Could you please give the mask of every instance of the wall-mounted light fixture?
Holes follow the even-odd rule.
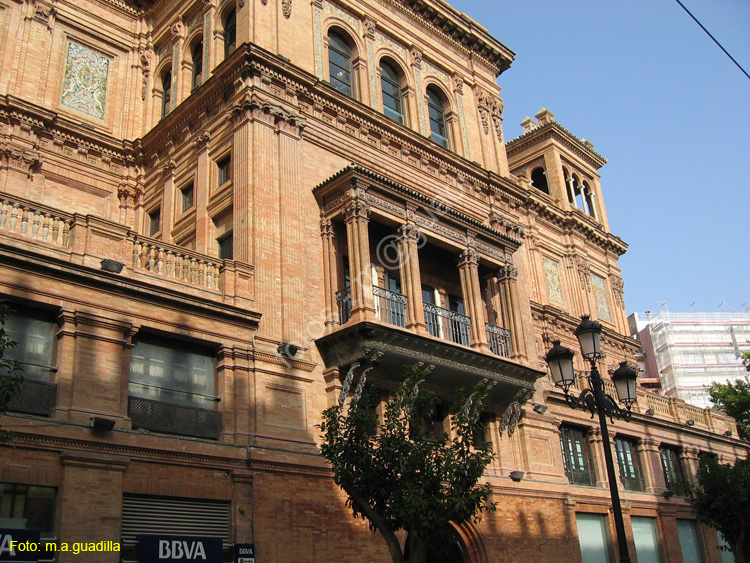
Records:
[[[110,259],[103,259],[101,262],[101,269],[105,271],[120,274],[124,267],[124,263]]]
[[[280,343],[277,348],[278,353],[285,356],[290,358],[295,356],[300,348],[290,343]]]
[[[533,407],[533,411],[539,414],[544,414],[546,411],[548,407],[545,405],[538,404]]]
[[[644,414],[647,415],[652,416],[655,414],[655,410],[652,408],[650,408],[646,410]]]
[[[666,490],[662,492],[662,496],[666,499],[667,499],[671,498],[674,494],[674,492],[670,490]]]
[[[524,471],[516,470],[511,472],[510,473],[510,478],[515,482],[519,482],[523,479],[524,475]]]
[[[732,431],[730,430],[728,430],[724,432],[723,435],[727,437],[731,437],[732,435]]]
[[[90,417],[90,426],[93,430],[101,432],[107,432],[112,431],[115,425],[115,421],[114,420],[101,417]]]
[[[686,425],[690,427],[694,426],[695,425],[695,421],[693,419],[689,419],[686,421]]]

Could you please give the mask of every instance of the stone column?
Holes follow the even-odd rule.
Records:
[[[478,272],[479,257],[476,251],[470,248],[462,251],[458,266],[466,313],[470,318],[470,346],[485,351],[489,351],[487,340],[483,310],[483,304]]]
[[[504,327],[511,331],[511,358],[523,360],[527,359],[527,352],[525,340],[523,336],[523,328],[518,294],[517,281],[518,271],[511,263],[500,268],[497,273],[498,282],[500,294],[500,299],[502,304],[501,311],[501,315]]]
[[[375,310],[373,300],[372,284],[370,262],[369,224],[370,208],[367,204],[355,198],[345,209],[346,216],[345,221],[347,232],[348,255],[351,280],[351,298],[352,304],[351,317],[355,323],[375,317]]]
[[[406,316],[406,327],[413,329],[420,333],[426,333],[427,326],[425,321],[421,287],[421,277],[419,264],[418,245],[420,233],[416,225],[410,223],[401,226],[398,231],[399,235],[397,240],[399,256],[399,267],[403,290],[407,297]]]
[[[326,332],[330,332],[337,324],[338,302],[337,304],[336,293],[338,289],[338,278],[336,268],[337,261],[336,256],[335,238],[333,225],[331,220],[326,218],[321,218],[320,225],[323,244],[323,266],[325,301],[325,320]]]
[[[254,233],[253,229],[254,221],[253,186],[252,170],[246,163],[252,154],[253,132],[253,114],[255,108],[245,101],[233,109],[232,115],[234,122],[232,150],[232,164],[233,214],[233,254],[235,260],[254,264]]]
[[[644,491],[654,494],[659,494],[667,487],[662,467],[659,447],[659,443],[655,440],[647,438],[643,438],[638,443],[637,449],[641,468],[642,479],[644,480]]]

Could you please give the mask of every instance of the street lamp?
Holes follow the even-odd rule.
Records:
[[[620,402],[627,408],[620,407],[614,398],[604,392],[604,386],[595,361],[601,357],[601,324],[585,315],[575,332],[581,348],[583,357],[590,362],[589,388],[584,389],[577,397],[572,395],[568,391],[575,379],[572,359],[575,353],[561,345],[559,340],[553,341],[553,347],[545,357],[556,386],[562,388],[569,406],[591,412],[592,418],[598,413],[603,440],[604,454],[613,508],[620,558],[620,563],[630,563],[628,548],[611,448],[611,444],[607,428],[607,417],[630,421],[632,414],[630,410],[632,403],[636,401],[636,387],[637,373],[622,362],[612,376]]]

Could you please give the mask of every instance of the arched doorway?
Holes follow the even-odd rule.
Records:
[[[451,522],[440,535],[441,541],[431,544],[428,553],[427,561],[431,563],[490,563],[489,554],[482,534],[475,524],[468,522],[458,525]],[[405,555],[408,557],[408,541]]]

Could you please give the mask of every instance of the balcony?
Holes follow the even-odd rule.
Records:
[[[211,439],[218,439],[221,432],[221,415],[220,411],[199,408],[130,396],[128,400],[128,415],[132,421],[133,428],[140,428],[152,431]]]
[[[122,263],[125,267],[117,276],[122,279],[128,279],[196,296],[213,301],[228,303],[253,310],[253,266],[240,262],[220,259],[153,238],[140,235],[124,225],[94,216],[69,213],[16,196],[8,196],[0,202],[0,243],[32,253],[35,259],[44,258],[67,262],[74,267],[82,266],[100,271],[102,259],[107,258]]]
[[[424,311],[428,334],[438,338],[465,346],[470,346],[470,330],[471,320],[468,316],[431,304],[424,304]],[[373,286],[374,305],[377,318],[382,322],[402,328],[406,326],[406,314],[407,296],[402,294],[379,287]],[[511,335],[509,330],[489,323],[485,323],[488,345],[492,353],[497,356],[511,357],[510,339]],[[342,326],[350,319],[352,306],[350,289],[348,287],[335,293]]]
[[[24,379],[21,391],[10,399],[7,406],[8,411],[44,416],[50,416],[56,404],[57,388],[56,384],[29,379]]]
[[[432,304],[424,303],[424,314],[428,332],[435,337],[442,338],[461,345],[468,346],[471,321],[470,317]]]
[[[347,369],[367,365],[368,358],[374,354],[380,356],[377,365],[367,371],[367,381],[383,389],[396,391],[403,378],[405,367],[420,362],[434,367],[427,384],[442,399],[450,403],[456,386],[470,387],[485,379],[499,383],[492,388],[486,407],[487,411],[503,416],[506,407],[515,401],[529,397],[533,393],[535,380],[545,375],[545,372],[527,367],[507,359],[463,346],[457,346],[451,341],[417,333],[391,325],[365,321],[346,325],[317,340],[316,344],[327,367],[337,367],[342,369],[341,376],[345,375]]]

